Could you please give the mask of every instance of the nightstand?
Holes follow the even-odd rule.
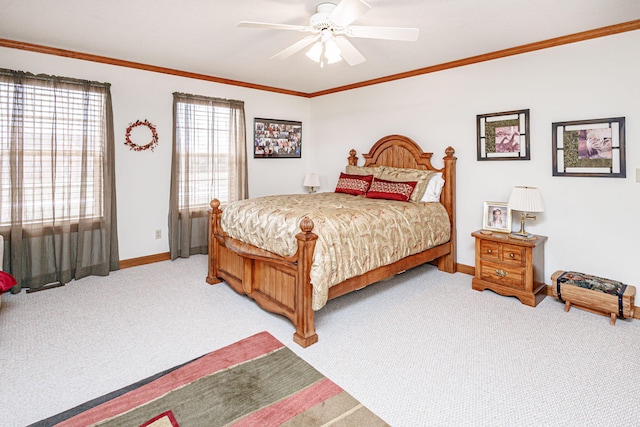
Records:
[[[486,234],[476,231],[471,234],[475,239],[475,276],[472,280],[472,289],[480,291],[488,289],[505,296],[515,296],[524,304],[535,307],[546,297],[546,286],[544,282],[544,244],[548,237],[538,235],[531,239],[527,240],[515,238],[506,233],[498,233]]]

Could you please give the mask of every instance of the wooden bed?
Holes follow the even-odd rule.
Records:
[[[214,284],[224,281],[238,293],[247,295],[265,310],[285,316],[293,323],[296,329],[293,340],[304,348],[318,341],[314,320],[314,311],[312,307],[312,287],[309,275],[317,235],[312,232],[314,224],[308,217],[300,222],[300,232],[296,236],[298,247],[297,253],[290,257],[283,257],[229,237],[221,228],[220,219],[222,212],[219,201],[215,198],[211,203],[210,217],[209,256],[207,283]],[[441,201],[448,214],[451,226],[450,241],[422,252],[415,254],[340,283],[329,288],[329,300],[428,262],[434,262],[440,270],[453,273],[456,267],[455,189],[456,185],[456,158],[452,146],[445,149],[444,166],[441,170],[434,168],[431,163],[432,153],[425,153],[412,139],[399,135],[391,135],[381,139],[374,144],[369,153],[363,155],[365,162],[363,166],[386,166],[441,171],[445,182],[441,195]],[[356,151],[351,149],[347,164],[357,165]]]

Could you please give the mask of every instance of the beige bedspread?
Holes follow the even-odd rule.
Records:
[[[282,256],[293,256],[297,250],[296,234],[300,232],[299,223],[306,216],[313,220],[315,226],[313,232],[318,235],[310,276],[313,287],[313,309],[317,310],[324,306],[327,300],[329,287],[350,278],[416,253],[449,241],[450,231],[448,216],[444,207],[439,203],[414,203],[374,199],[338,193],[271,196],[239,201],[225,207],[221,219],[221,227],[229,236]]]

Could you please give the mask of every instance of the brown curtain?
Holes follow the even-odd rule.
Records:
[[[208,212],[210,200],[217,198],[223,204],[247,198],[248,194],[247,169],[246,131],[243,101],[229,100],[178,93],[174,93],[173,113],[174,127],[169,220],[169,241],[171,258],[188,257],[192,254],[206,254],[209,229]]]
[[[90,275],[105,275],[119,268],[114,167],[115,163],[113,121],[110,90],[110,84],[0,69],[0,162],[2,177],[0,185],[0,231],[5,237],[5,267],[19,282],[11,291],[17,294],[23,287],[35,290],[49,284],[58,282],[63,284]]]

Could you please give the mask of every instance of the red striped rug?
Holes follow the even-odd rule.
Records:
[[[37,423],[32,426],[89,426],[97,423],[101,426],[187,427],[192,426],[315,426],[326,425],[387,426],[385,422],[347,393],[308,364],[267,332],[262,332],[142,381]]]

